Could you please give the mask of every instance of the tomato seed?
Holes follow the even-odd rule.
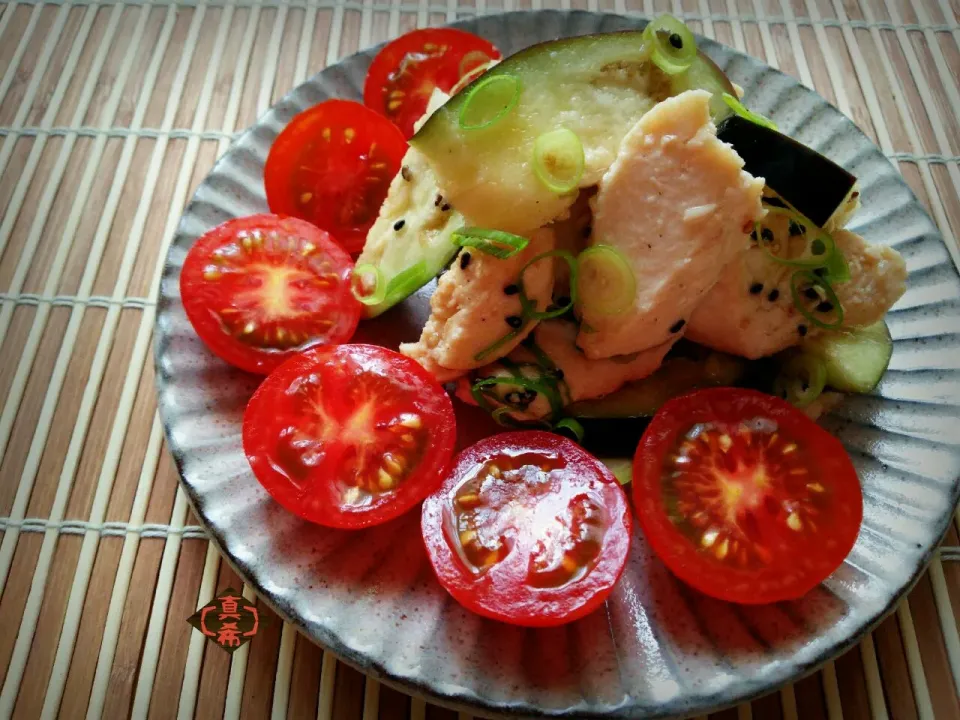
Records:
[[[794,512],[789,515],[786,522],[787,526],[791,529],[795,531],[800,531],[802,528],[802,523],[798,515]]]
[[[797,445],[794,443],[790,443],[783,448],[782,453],[783,455],[787,455],[792,453],[797,449]]]

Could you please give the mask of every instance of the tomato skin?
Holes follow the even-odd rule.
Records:
[[[307,351],[286,361],[263,382],[252,397],[245,412],[243,426],[243,448],[257,479],[277,502],[291,512],[311,522],[335,528],[355,529],[388,522],[409,510],[438,488],[452,455],[456,437],[456,425],[452,403],[448,395],[416,361],[380,346],[353,344]],[[388,456],[409,470],[386,490],[373,487],[382,469],[389,469]]]
[[[497,48],[486,40],[468,32],[451,28],[424,28],[409,32],[387,44],[377,55],[370,66],[364,87],[364,104],[387,117],[396,124],[406,139],[413,136],[415,122],[425,113],[431,93],[435,87],[449,94],[461,78],[489,61],[501,59],[501,55]]]
[[[744,604],[763,604],[798,598],[809,592],[840,566],[856,542],[862,518],[862,495],[856,472],[840,441],[781,398],[750,390],[723,387],[698,390],[668,401],[654,417],[640,442],[634,458],[633,501],[638,520],[651,548],[677,577],[702,592],[722,600]],[[697,424],[706,428],[705,435],[722,426],[726,445],[735,459],[741,438],[731,429],[743,427],[741,421],[752,422],[766,432],[754,446],[761,448],[763,484],[747,481],[736,486],[734,505],[738,513],[744,508],[736,502],[754,491],[760,500],[748,510],[761,518],[757,527],[750,530],[767,559],[734,568],[725,545],[721,562],[715,541],[697,543],[672,520],[665,506],[666,477],[695,472],[677,462],[673,449],[715,443],[686,434]],[[734,460],[723,466],[724,450],[715,449],[707,457],[718,460],[714,467],[738,468],[731,477],[756,478],[756,468],[744,454],[741,466]],[[815,509],[816,525],[798,520],[796,529],[791,529],[786,509],[801,507],[804,502]],[[775,473],[779,461],[789,451],[797,475]],[[675,498],[672,512],[685,523],[690,522]],[[798,491],[799,483],[818,488],[817,493]],[[743,437],[761,432],[750,430]],[[737,514],[738,525],[745,526]],[[788,477],[803,477],[795,482]]]
[[[528,627],[546,627],[569,623],[594,611],[606,600],[622,573],[629,551],[632,523],[627,497],[612,474],[595,458],[569,439],[542,431],[505,432],[482,440],[458,454],[443,485],[424,502],[421,519],[422,532],[431,563],[442,586],[460,603],[475,613],[500,621]],[[490,463],[510,463],[511,457],[520,467],[518,472],[527,472],[523,463],[545,462],[555,468],[549,475],[557,478],[543,493],[526,501],[527,479],[521,480],[520,491],[506,506],[512,510],[506,516],[492,511],[495,517],[506,522],[504,556],[479,572],[465,564],[470,555],[461,543],[462,529],[455,542],[446,529],[456,508],[463,512],[464,489],[476,478],[477,467],[489,468]],[[544,542],[547,551],[557,547],[559,525],[549,525],[548,519],[559,520],[558,507],[566,510],[580,499],[588,499],[605,520],[595,556],[585,566],[586,572],[560,584],[533,584],[537,542]],[[495,484],[484,486],[490,503],[510,496]],[[550,463],[558,458],[563,465],[560,469]],[[543,526],[555,532],[543,534]],[[531,532],[530,524],[542,532]]]
[[[268,204],[272,212],[301,218],[331,233],[344,250],[353,255],[361,251],[369,229],[376,219],[392,180],[400,170],[402,159],[408,148],[403,136],[392,123],[360,103],[336,99],[323,102],[296,115],[280,133],[271,148],[263,171]]]
[[[265,375],[300,351],[321,344],[336,344],[349,340],[357,327],[362,307],[350,290],[353,263],[348,255],[323,231],[299,219],[263,214],[229,220],[206,233],[188,251],[180,276],[180,289],[185,312],[193,327],[210,350],[227,362],[249,372]],[[270,269],[298,271],[298,279],[294,280],[294,308],[300,315],[292,318],[270,317],[255,300],[239,300],[255,288],[239,277],[240,273],[249,273],[258,265],[269,270],[259,278],[261,288],[266,285]],[[291,338],[302,337],[304,341],[275,347],[262,333],[282,330]],[[246,336],[234,326],[230,333],[225,313],[235,313],[236,323],[254,321],[258,331]],[[298,244],[292,252],[272,245],[271,232]],[[243,236],[258,233],[262,241],[258,247],[244,246]],[[228,270],[233,271],[239,280],[231,283]],[[220,277],[215,281],[211,279],[210,270]]]

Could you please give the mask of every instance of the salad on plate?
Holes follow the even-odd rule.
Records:
[[[486,39],[448,27],[413,31],[385,46],[370,67],[361,103],[331,99],[297,115],[275,139],[263,171],[270,213],[233,219],[205,234],[188,253],[179,283],[187,317],[212,352],[241,369],[266,376],[246,407],[242,444],[256,478],[281,506],[311,522],[357,531],[420,511],[424,545],[439,582],[458,602],[480,615],[523,626],[569,623],[597,609],[615,588],[637,531],[676,577],[709,596],[736,603],[764,603],[801,597],[837,569],[857,540],[863,500],[855,468],[840,442],[815,421],[850,393],[870,393],[882,379],[893,349],[883,317],[905,290],[906,264],[894,249],[869,244],[846,227],[861,203],[857,178],[743,105],[743,92],[701,51],[684,23],[666,14],[635,30],[539,43],[505,59]],[[435,280],[428,319],[396,349],[352,340],[360,324],[404,311],[403,301]],[[457,405],[475,406],[503,428],[472,444],[458,443]]]

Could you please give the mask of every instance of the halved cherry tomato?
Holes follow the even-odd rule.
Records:
[[[379,346],[354,344],[308,351],[286,362],[264,381],[248,403],[243,422],[243,447],[256,477],[274,499],[291,512],[318,524],[341,528],[360,528],[385,522],[405,513],[439,486],[452,454],[456,435],[454,411],[449,396],[416,361]]]
[[[375,58],[370,67],[364,87],[364,104],[383,114],[398,126],[407,139],[414,134],[414,124],[424,113],[433,90],[436,86],[445,92],[450,92],[460,79],[501,56],[496,47],[484,39],[467,32],[450,28],[426,28],[409,32],[386,45]]]
[[[595,458],[569,439],[541,431],[506,432],[484,439],[460,453],[442,487],[423,503],[422,530],[429,557],[441,583],[459,603],[479,614],[510,623],[527,626],[550,626],[570,622],[595,610],[609,596],[623,569],[630,545],[631,521],[627,499],[613,475]]]
[[[354,254],[362,249],[367,232],[377,217],[392,180],[399,170],[407,146],[404,138],[395,126],[376,113],[358,103],[344,100],[328,100],[295,116],[272,144],[264,169],[267,199],[271,210],[276,213],[302,218],[331,233],[344,249]]]
[[[862,495],[855,469],[839,441],[790,404],[764,393],[734,388],[714,388],[695,391],[668,401],[654,417],[638,446],[634,460],[633,497],[639,522],[653,550],[676,576],[708,595],[737,603],[760,604],[801,597],[838,568],[855,543],[862,517]]]
[[[362,307],[349,289],[353,265],[349,256],[325,232],[304,221],[265,214],[230,220],[203,235],[189,250],[181,273],[180,286],[185,312],[199,336],[216,355],[239,368],[265,375],[295,353],[317,345],[343,343],[354,334]]]

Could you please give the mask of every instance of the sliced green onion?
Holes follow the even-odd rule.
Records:
[[[372,264],[363,264],[355,267],[352,275],[351,290],[355,298],[365,305],[378,305],[387,297],[387,285],[384,280],[384,276],[380,268]],[[374,286],[372,291],[366,292],[366,283],[364,277],[370,274],[374,275]]]
[[[558,414],[562,408],[561,397],[556,387],[549,381],[543,378],[528,378],[504,377],[500,376],[483,378],[474,383],[471,388],[471,392],[475,400],[483,407],[483,403],[478,399],[483,396],[483,388],[499,385],[509,385],[536,391],[546,397],[554,414]]]
[[[431,275],[427,269],[425,261],[420,261],[397,274],[388,282],[385,292],[385,299],[389,301],[395,298],[405,298],[430,281]]]
[[[523,325],[522,327],[508,333],[486,348],[477,353],[474,357],[474,361],[482,362],[492,354],[511,341],[520,335],[523,329]]]
[[[534,356],[539,367],[550,372],[556,372],[558,368],[549,356],[534,342],[532,342],[533,337],[530,337],[531,342],[525,344],[525,346]]]
[[[776,123],[761,114],[755,113],[746,108],[739,99],[729,93],[723,92],[723,99],[730,108],[738,115],[760,126],[773,130],[778,131],[778,127]]]
[[[459,113],[459,128],[465,130],[476,130],[489,127],[502,119],[516,106],[521,90],[521,84],[518,77],[508,74],[498,74],[482,80],[471,89],[464,100]]]
[[[584,309],[604,315],[618,314],[631,306],[636,295],[636,279],[630,264],[620,251],[610,245],[596,245],[585,250],[578,255],[579,273],[579,295]]]
[[[797,407],[802,408],[811,404],[822,392],[826,384],[827,374],[826,366],[822,359],[808,354],[794,355],[784,366],[774,383],[774,392]]]
[[[664,14],[651,21],[644,30],[643,37],[646,46],[650,48],[652,61],[666,74],[675,75],[686,71],[693,63],[697,55],[696,41],[691,31],[678,19],[668,14]]]
[[[583,146],[577,134],[565,127],[539,135],[533,144],[533,168],[537,177],[548,189],[558,194],[564,194],[575,190],[578,186],[584,171],[585,158]]]
[[[757,223],[757,236],[770,258],[783,265],[801,268],[814,268],[828,266],[836,251],[835,241],[831,235],[801,214],[791,209],[767,205],[767,217],[787,217],[787,233],[778,233],[781,246],[788,247],[791,241],[790,228],[797,225],[803,228],[803,236],[806,241],[803,252],[798,256],[786,257],[772,251],[769,243],[763,240],[763,228],[769,229],[777,240],[777,233],[762,220]]]
[[[825,278],[832,284],[839,284],[847,282],[851,280],[851,275],[848,263],[840,249],[835,247],[835,251],[828,260],[825,266],[826,272]]]
[[[502,231],[475,227],[469,227],[455,231],[451,236],[454,243],[461,247],[471,247],[491,255],[499,259],[509,258],[525,249],[530,242],[527,238]]]
[[[795,272],[791,279],[791,293],[794,304],[800,313],[811,323],[820,328],[829,330],[836,329],[842,326],[844,315],[843,309],[835,292],[830,284],[826,279],[806,270]],[[823,321],[818,315],[824,314],[816,310],[816,306],[825,301],[831,305],[830,311],[836,318],[834,322],[830,323]],[[813,288],[821,298],[813,301],[807,300],[804,296],[804,289]],[[813,310],[808,309],[807,305],[810,301],[815,303]]]
[[[576,419],[569,417],[562,419],[553,426],[553,430],[566,430],[570,432],[578,443],[582,443],[585,433],[583,426]]]
[[[519,290],[519,296],[524,317],[539,320],[543,320],[558,317],[570,311],[577,301],[577,282],[578,264],[576,258],[567,250],[552,250],[540,254],[528,261],[521,270],[518,282]],[[523,278],[526,271],[531,265],[547,257],[559,257],[568,263],[570,271],[570,301],[565,305],[551,310],[537,311],[535,301],[531,301],[526,295]]]

